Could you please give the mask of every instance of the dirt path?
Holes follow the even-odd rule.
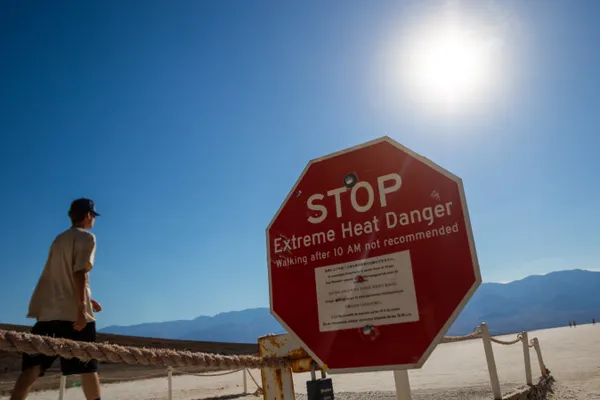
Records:
[[[554,400],[600,399],[600,326],[582,325],[575,328],[563,328],[533,332],[529,336],[539,338],[545,362],[559,383]],[[415,399],[490,399],[489,379],[481,340],[472,341],[446,344],[438,347],[422,369],[408,372]],[[332,375],[336,397],[342,399],[392,399],[395,390],[392,372]],[[240,394],[243,390],[241,372],[230,375],[214,377],[178,376],[173,378],[174,399],[191,400],[220,396]],[[167,379],[160,378],[141,381],[104,385],[103,398],[124,400],[147,399],[167,399]],[[505,346],[494,344],[494,350],[503,393],[524,384],[524,369],[522,348],[520,344]],[[306,392],[306,382],[310,374],[296,374],[294,378],[296,391],[301,399]],[[54,400],[58,398],[56,391],[32,393],[29,398],[33,400]],[[80,388],[67,389],[65,400],[82,399]],[[534,376],[540,375],[535,353],[531,352]],[[248,378],[249,391],[255,391],[255,385]],[[251,371],[256,379],[260,379],[260,371]],[[513,334],[505,338],[515,338]]]

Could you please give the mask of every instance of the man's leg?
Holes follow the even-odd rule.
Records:
[[[31,388],[39,376],[41,371],[41,365],[36,365],[22,371],[13,388],[10,400],[25,400]]]
[[[100,385],[99,378],[97,373],[98,369],[98,360],[93,360],[83,361],[76,358],[66,359],[61,358],[61,370],[64,375],[80,375],[81,379],[82,387],[86,400],[100,400]],[[64,322],[63,328],[66,338],[77,341],[84,342],[96,342],[96,331],[95,322],[90,322],[80,331],[75,331],[72,327],[72,322]]]
[[[46,370],[51,367],[57,356],[47,356],[40,354],[36,354],[32,355],[25,353],[22,356],[22,371],[13,388],[10,400],[22,400],[26,398],[31,388],[39,376],[43,376]],[[38,322],[33,325],[31,332],[33,334],[47,336],[53,336],[54,334],[51,324],[47,322]]]
[[[81,374],[81,378],[82,388],[85,396],[87,400],[100,400],[100,384],[98,375],[97,371],[92,373],[87,373]]]

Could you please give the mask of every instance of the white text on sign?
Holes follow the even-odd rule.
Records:
[[[366,212],[370,210],[374,203],[375,199],[375,190],[369,182],[365,181],[360,181],[351,188],[350,202],[354,210],[358,212]],[[387,206],[387,195],[400,189],[402,182],[402,178],[397,172],[377,177],[377,189],[379,196],[379,203],[382,208]],[[310,210],[318,212],[319,216],[312,216],[308,217],[308,221],[314,224],[322,222],[328,216],[328,209],[322,204],[315,204],[315,201],[323,200],[325,196],[319,192],[310,196],[308,199],[307,205]],[[343,214],[342,204],[340,195],[349,189],[344,186],[339,188],[327,191],[327,197],[333,196],[335,200],[336,212],[337,218],[341,218]],[[367,200],[365,204],[359,204],[357,200],[357,194],[359,190],[364,190],[367,194]]]
[[[387,212],[383,223],[376,217],[371,218],[370,220],[359,222],[350,221],[341,223],[340,230],[342,239],[365,235],[369,235],[375,232],[380,232],[382,225],[387,229],[393,229],[421,223],[425,223],[430,227],[439,219],[447,218],[452,216],[452,202],[446,202],[446,203],[398,213],[392,212]],[[326,231],[315,232],[300,236],[293,235],[287,238],[283,237],[274,238],[274,247],[275,253],[288,252],[300,249],[333,242],[339,237],[334,229],[330,229]]]
[[[280,235],[272,239],[274,254],[285,253],[289,256],[297,250],[323,245],[350,238],[369,237],[384,230],[392,230],[405,228],[412,225],[425,225],[432,227],[443,220],[447,225],[454,213],[454,205],[452,201],[441,202],[439,195],[436,199],[439,203],[425,205],[421,208],[402,210],[391,210],[383,212],[378,216],[372,216],[364,219],[342,220],[338,228],[331,228],[303,234],[296,234],[292,232],[288,235]],[[343,202],[341,194],[350,190],[349,203],[355,211],[363,213],[372,209],[377,199],[382,209],[390,205],[390,194],[398,191],[401,187],[403,182],[401,176],[396,173],[390,173],[377,177],[377,183],[373,185],[366,181],[358,182],[350,188],[343,187],[327,191],[327,196],[334,199],[337,219],[347,215],[348,204]],[[324,203],[325,195],[320,193],[310,195],[305,206],[314,213],[306,219],[312,224],[318,224],[324,221],[330,211]],[[361,197],[356,194],[367,194]]]

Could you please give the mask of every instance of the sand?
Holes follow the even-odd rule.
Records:
[[[538,337],[545,362],[558,382],[554,399],[600,399],[600,325],[580,325],[575,328],[559,328],[528,333],[530,338]],[[484,352],[481,340],[439,345],[422,369],[409,371],[409,375],[414,399],[491,399],[491,393]],[[173,399],[192,400],[219,397],[257,399],[253,396],[239,396],[243,391],[241,371],[230,375],[213,377],[177,376],[173,378]],[[394,388],[393,372],[332,375],[334,390],[338,399],[394,399]],[[493,345],[502,391],[506,393],[523,386],[525,381],[522,347],[520,343],[511,346]],[[141,381],[103,384],[103,398],[123,400],[138,399],[167,399],[167,378],[156,378]],[[295,389],[299,399],[306,399],[306,380],[310,379],[310,374],[294,374]],[[54,400],[58,398],[58,391],[44,391],[30,394],[29,400]],[[83,399],[81,388],[71,388],[66,391],[65,400]],[[539,376],[540,372],[535,352],[531,350],[533,376]],[[252,380],[248,379],[248,392],[254,392],[256,388]],[[252,370],[252,374],[260,382],[260,371]],[[516,335],[509,335],[500,338],[512,339]]]

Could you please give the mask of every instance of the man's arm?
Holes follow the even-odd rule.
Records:
[[[79,313],[82,313],[85,309],[87,292],[86,287],[87,289],[87,271],[83,270],[84,271],[77,271],[74,273],[74,277],[76,293]]]
[[[95,237],[92,233],[87,233],[86,237],[77,241],[78,245],[76,247],[73,269],[76,296],[76,300],[78,308],[78,319],[84,319],[87,300],[88,273],[93,267],[96,245]]]

